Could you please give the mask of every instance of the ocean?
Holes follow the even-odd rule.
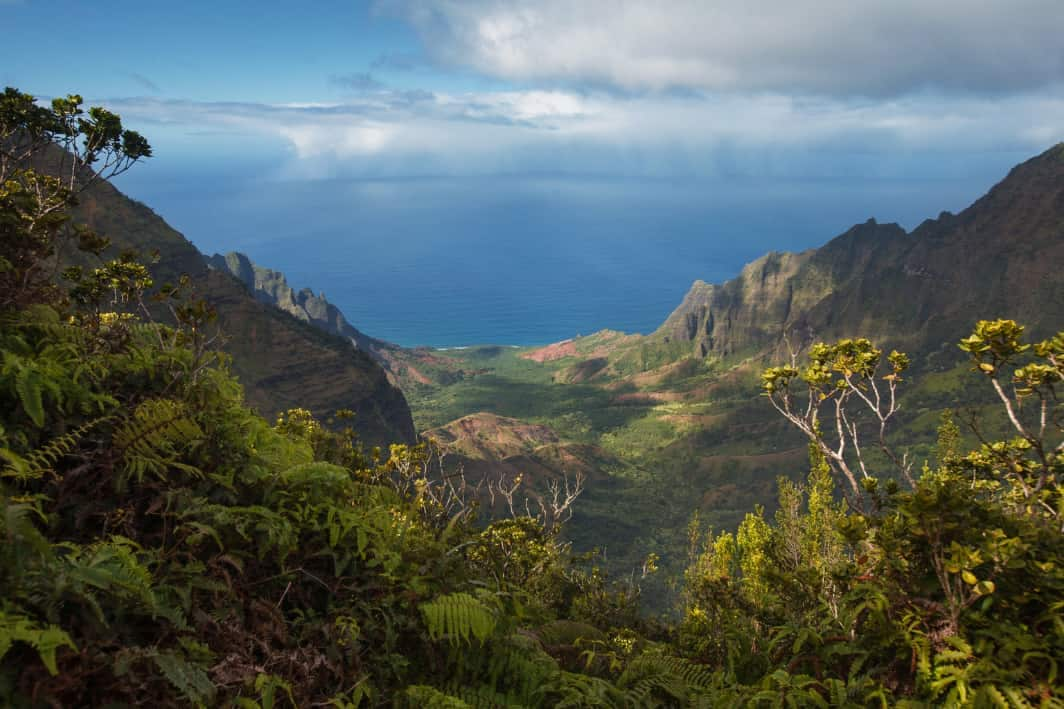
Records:
[[[743,265],[770,250],[800,250],[821,245],[855,223],[873,218],[911,228],[944,210],[960,211],[1005,173],[946,180],[880,179],[729,179],[673,180],[556,177],[436,178],[289,181],[237,179],[231,175],[200,174],[194,179],[153,171],[144,179],[133,171],[117,186],[150,206],[206,253],[245,251],[255,263],[284,272],[291,286],[321,292],[344,312],[350,322],[369,335],[408,346],[452,347],[476,344],[539,345],[606,328],[645,333],[654,330],[677,305],[695,278],[716,283],[735,276]]]

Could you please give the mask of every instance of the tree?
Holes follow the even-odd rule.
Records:
[[[866,339],[814,345],[804,370],[792,364],[768,369],[763,373],[763,391],[776,409],[810,439],[814,454],[844,483],[851,512],[834,518],[835,540],[846,540],[845,573],[829,575],[820,592],[841,623],[829,645],[818,617],[795,618],[768,633],[777,635],[776,646],[811,647],[814,670],[833,657],[859,658],[861,667],[893,685],[896,692],[952,706],[1051,704],[1059,692],[1056,659],[1064,649],[1064,633],[1058,620],[1064,591],[1061,478],[1064,473],[1064,405],[1059,396],[1064,377],[1064,332],[1032,345],[1023,341],[1024,328],[1011,320],[979,321],[959,346],[971,356],[972,368],[988,378],[1015,438],[995,441],[974,417],[968,421],[981,446],[967,455],[959,451],[959,433],[950,416],[944,416],[937,448],[937,464],[914,478],[907,458],[895,454],[886,439],[887,425],[898,410],[896,388],[909,361],[902,353],[891,353],[885,375],[880,370],[883,354]],[[863,454],[861,434],[878,427],[878,445],[909,485],[881,496],[874,471]],[[777,529],[786,538],[797,504],[785,483]],[[768,585],[768,592],[785,595],[794,584],[784,574]]]
[[[769,367],[762,374],[762,391],[774,408],[805,435],[847,486],[843,491],[854,510],[869,512],[869,493],[876,491],[877,479],[869,469],[863,447],[862,417],[876,429],[875,443],[911,488],[916,487],[911,462],[905,454],[898,454],[887,440],[888,426],[898,411],[897,389],[909,364],[908,356],[893,350],[886,358],[887,372],[882,373],[883,353],[864,338],[812,345],[805,368],[798,368],[794,357],[789,365]],[[983,444],[981,450],[965,457],[965,464],[982,476],[995,475],[1006,478],[1017,507],[1058,520],[1064,517],[1061,477],[1064,466],[1064,403],[1059,395],[1064,379],[1064,332],[1034,344],[1023,342],[1024,327],[1011,320],[977,321],[972,333],[958,344],[970,356],[974,370],[987,377],[1017,438],[1007,441],[988,441],[975,419],[968,423]]]
[[[152,154],[151,147],[139,133],[124,128],[118,115],[99,107],[82,109],[82,99],[78,94],[52,100],[50,107],[43,106],[32,96],[9,87],[0,96],[0,310],[8,310],[35,302],[55,301],[60,295],[55,286],[59,252],[66,243],[74,238],[79,248],[99,255],[107,246],[107,240],[81,225],[72,224],[68,209],[76,203],[79,194],[99,181],[112,179]]]
[[[799,370],[796,357],[787,365],[767,368],[762,374],[762,391],[774,408],[803,433],[816,448],[830,467],[847,485],[841,490],[853,509],[869,512],[869,494],[874,492],[877,480],[869,470],[862,441],[861,418],[870,414],[878,431],[876,443],[911,487],[914,483],[910,462],[905,454],[898,455],[887,441],[888,425],[898,411],[897,389],[910,362],[905,354],[893,351],[886,358],[887,373],[883,374],[884,354],[866,338],[840,340],[834,344],[817,343],[810,348],[807,365]]]
[[[971,335],[961,341],[960,347],[971,356],[974,370],[986,376],[1003,407],[1009,423],[1017,437],[1010,441],[989,442],[973,421],[973,428],[982,442],[982,449],[965,459],[968,465],[984,474],[997,470],[1005,473],[1016,494],[1011,503],[1027,513],[1042,515],[1058,521],[1064,531],[1064,403],[1060,390],[1064,384],[1064,332],[1032,345],[1023,341],[1024,327],[1011,320],[978,321]],[[1008,384],[1001,384],[1003,375]]]

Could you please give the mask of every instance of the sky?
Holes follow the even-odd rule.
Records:
[[[279,2],[226,1],[169,3],[117,0],[0,0],[0,21],[7,29],[0,51],[0,81],[44,97],[76,91],[90,101],[107,104],[153,137],[159,153],[191,158],[280,155],[285,176],[307,177],[549,173],[666,176],[742,174],[813,175],[944,173],[960,172],[989,153],[1030,154],[1064,136],[1064,5],[1058,0],[414,0]]]
[[[255,254],[255,236],[241,229],[242,220],[268,211],[277,185],[416,180],[468,185],[465,229],[478,229],[475,194],[554,177],[574,196],[581,181],[621,180],[687,186],[724,180],[773,187],[807,184],[818,229],[795,229],[789,238],[735,240],[735,253],[752,258],[754,247],[807,249],[846,229],[858,204],[883,201],[873,215],[911,227],[942,209],[959,209],[979,196],[1012,166],[1064,139],[1064,5],[1062,0],[375,0],[258,1],[0,0],[0,82],[45,98],[76,91],[91,105],[106,105],[150,139],[156,157],[122,177],[118,186],[154,207],[206,251],[239,245]],[[262,243],[298,238],[298,205],[272,221],[256,227]],[[735,215],[728,234],[757,228],[754,209],[748,222]],[[847,185],[847,205],[824,188],[832,179]],[[285,269],[295,257],[275,250],[273,267]],[[227,222],[225,216],[235,193],[245,206]],[[607,216],[628,205],[587,203]],[[323,209],[353,209],[338,196]],[[635,188],[610,192],[628,203]],[[882,187],[894,182],[916,186],[908,191]],[[489,228],[505,231],[505,220],[493,219]],[[822,212],[833,226],[820,234]],[[514,214],[529,214],[527,201]]]

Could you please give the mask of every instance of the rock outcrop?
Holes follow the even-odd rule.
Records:
[[[211,268],[239,279],[257,301],[287,313],[303,322],[327,333],[341,337],[381,366],[392,384],[405,390],[409,387],[446,383],[465,377],[468,373],[460,369],[453,360],[438,355],[428,348],[407,348],[366,335],[350,324],[340,309],[328,301],[323,293],[315,295],[311,289],[305,288],[296,291],[289,285],[284,273],[254,264],[246,254],[231,252],[225,255],[215,254],[207,260]]]
[[[323,293],[316,295],[307,287],[296,292],[288,283],[284,273],[257,265],[245,254],[238,252],[231,252],[225,255],[215,254],[206,260],[210,267],[229,273],[242,281],[254,297],[259,301],[278,308],[302,321],[349,340],[355,346],[366,350],[391,345],[365,335],[350,324],[340,310],[326,299]]]
[[[244,386],[247,400],[267,418],[287,408],[304,407],[325,418],[341,407],[356,411],[354,426],[366,443],[377,445],[416,440],[410,410],[402,393],[389,380],[384,370],[375,360],[343,338],[328,333],[253,296],[245,284],[245,272],[239,280],[225,271],[208,268],[206,258],[188,241],[149,208],[126,197],[108,183],[100,183],[81,196],[75,217],[111,239],[113,252],[131,248],[143,254],[158,252],[160,257],[153,273],[158,283],[174,282],[181,273],[190,275],[197,292],[218,308],[218,324],[225,336],[224,349],[233,357],[232,369]],[[306,313],[322,313],[312,303]]]
[[[771,253],[747,265],[737,278],[718,285],[696,281],[682,302],[649,339],[664,343],[690,343],[685,356],[743,357],[798,349],[812,341],[862,335],[917,350],[935,349],[962,336],[976,319],[1005,317],[1022,320],[1040,334],[1059,326],[1064,313],[1064,279],[1059,268],[1064,256],[1064,143],[1014,168],[1005,179],[959,215],[945,213],[908,233],[896,224],[878,224],[873,220],[857,225],[820,248],[799,253]]]

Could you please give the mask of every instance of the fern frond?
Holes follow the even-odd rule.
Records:
[[[682,704],[688,703],[692,695],[716,685],[714,673],[706,667],[692,663],[682,658],[667,655],[657,651],[652,650],[642,654],[631,661],[618,680],[618,686],[627,690],[627,703],[632,706],[650,706],[663,701],[672,701]]]
[[[35,369],[25,368],[15,376],[15,388],[22,408],[36,426],[40,427],[44,425],[45,415],[43,403],[43,379]]]
[[[142,402],[114,434],[113,441],[117,452],[123,463],[125,474],[141,481],[145,474],[160,476],[171,468],[176,468],[193,475],[201,475],[200,470],[179,460],[179,452],[203,438],[203,433],[198,424],[190,418],[185,406],[180,402],[169,399],[149,399]]]
[[[486,677],[490,689],[501,692],[505,690],[505,695],[511,704],[536,705],[541,704],[545,686],[556,676],[559,670],[557,662],[542,650],[532,638],[521,634],[514,634],[492,645],[490,649]]]
[[[562,671],[550,689],[555,698],[552,706],[558,709],[581,709],[593,707],[612,708],[623,706],[626,696],[613,685],[603,679],[588,675]]]
[[[180,611],[163,603],[157,594],[152,573],[141,557],[146,555],[134,541],[115,535],[104,541],[80,548],[74,548],[62,558],[67,566],[66,575],[75,585],[72,589],[96,611],[101,620],[105,620],[101,609],[96,603],[93,591],[104,591],[118,599],[123,599],[126,610],[138,610],[153,617],[164,617],[180,628],[185,625],[185,619]]]
[[[71,453],[85,434],[93,428],[114,418],[110,415],[96,418],[63,435],[56,437],[41,447],[24,457],[9,455],[3,456],[8,460],[8,464],[0,473],[0,477],[6,477],[21,481],[37,479],[50,472],[54,472],[55,466],[61,459]]]
[[[214,697],[216,689],[203,668],[185,658],[182,653],[171,651],[165,651],[154,655],[153,659],[156,665],[172,686],[193,704],[203,705],[211,701]]]
[[[256,553],[260,559],[265,558],[271,551],[275,551],[279,558],[284,558],[298,547],[298,531],[292,521],[284,515],[270,508],[256,505],[241,507],[209,503],[204,499],[201,504],[191,505],[181,514],[182,524],[177,531],[185,536],[185,543],[193,547],[208,539],[212,539],[221,551],[228,548],[227,542],[245,545]]]
[[[548,646],[576,645],[583,640],[604,641],[607,637],[602,631],[590,624],[563,619],[550,622],[536,629],[534,633],[543,645]]]
[[[491,608],[470,594],[462,592],[445,595],[419,606],[428,628],[430,637],[434,640],[445,638],[452,644],[469,643],[474,639],[482,643],[493,634],[496,624],[496,615]]]
[[[426,685],[412,685],[407,688],[398,699],[397,706],[413,709],[475,709],[463,700],[445,693]]]
[[[1013,687],[1001,688],[1001,692],[1010,703],[1007,706],[1011,709],[1028,709],[1034,705],[1017,689]],[[1046,705],[1052,705],[1051,702]]]
[[[691,662],[683,658],[667,655],[658,651],[650,650],[633,659],[618,680],[618,687],[632,687],[649,678],[663,677],[674,678],[687,687],[698,690],[708,689],[718,685],[718,677],[709,667]]]
[[[495,709],[502,707],[517,709],[540,705],[537,703],[530,702],[518,692],[502,692],[489,685],[482,685],[474,687],[461,685],[457,683],[452,683],[446,686],[447,694],[459,699],[474,709]]]
[[[8,541],[11,549],[31,549],[41,555],[51,555],[51,544],[31,520],[31,515],[35,514],[43,518],[41,511],[23,501],[12,503],[6,498],[0,498],[3,514],[0,518],[0,532]]]
[[[56,653],[59,648],[66,647],[76,650],[76,646],[67,633],[55,625],[41,625],[27,616],[0,608],[0,660],[4,657],[15,642],[27,643],[34,649],[50,674],[54,676],[58,674]]]

